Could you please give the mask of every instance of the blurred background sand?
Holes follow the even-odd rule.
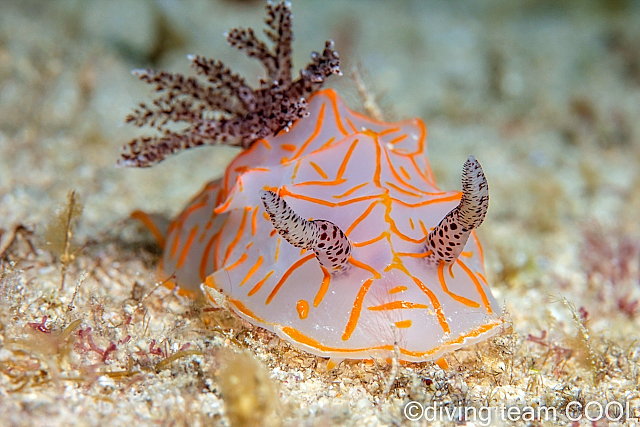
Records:
[[[495,297],[506,303],[521,349],[528,334],[540,336],[543,330],[559,341],[576,332],[569,310],[557,302],[560,294],[588,313],[588,324],[597,342],[616,341],[633,353],[633,365],[637,367],[635,336],[640,308],[640,220],[640,2],[629,0],[486,0],[470,2],[446,1],[294,1],[294,66],[304,67],[311,51],[321,49],[325,39],[334,38],[345,76],[329,80],[352,108],[361,109],[361,102],[349,73],[357,65],[371,93],[378,96],[387,120],[421,117],[427,125],[429,159],[441,189],[459,189],[460,167],[470,153],[482,163],[490,185],[491,203],[486,222],[480,230]],[[219,176],[238,150],[222,146],[190,150],[147,170],[114,168],[120,146],[140,131],[124,124],[124,117],[138,102],[150,99],[150,88],[129,73],[132,69],[151,68],[190,73],[186,54],[197,54],[219,59],[254,83],[261,77],[260,65],[227,46],[222,33],[235,26],[263,28],[264,3],[260,1],[186,0],[100,0],[19,1],[3,0],[0,4],[0,228],[7,230],[21,223],[42,231],[70,189],[75,189],[85,204],[76,240],[96,239],[137,209],[174,215],[206,182]],[[383,425],[391,421],[365,404],[371,399],[363,391],[364,409],[344,415],[340,423]],[[322,380],[303,397],[290,399],[307,402],[292,419],[303,419],[312,426]],[[52,425],[62,422],[60,412],[50,420]],[[79,415],[78,424],[92,423]]]

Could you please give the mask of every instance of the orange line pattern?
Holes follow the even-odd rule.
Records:
[[[327,175],[322,168],[315,163],[313,162],[309,162],[310,166],[312,166],[318,173],[318,174],[322,176],[322,178],[327,179],[328,177]]]
[[[191,256],[201,256],[198,273],[202,283],[210,281],[211,265],[226,275],[215,276],[216,288],[227,294],[231,307],[242,317],[271,330],[277,328],[292,341],[323,354],[344,354],[382,350],[393,351],[393,346],[373,336],[367,348],[355,348],[350,342],[352,336],[361,339],[363,331],[358,324],[385,324],[384,328],[408,330],[424,326],[419,320],[431,316],[440,326],[440,344],[418,351],[412,342],[399,350],[407,358],[426,358],[448,346],[456,346],[466,339],[478,337],[497,328],[495,303],[483,274],[483,251],[474,232],[463,257],[447,265],[434,263],[425,243],[429,230],[437,225],[433,211],[442,217],[460,201],[461,192],[441,192],[435,184],[432,171],[425,157],[426,128],[419,119],[396,123],[379,123],[347,109],[333,91],[326,90],[310,99],[310,118],[297,121],[289,131],[255,143],[232,162],[218,184],[206,187],[170,226],[166,242],[165,266],[175,266],[178,284]],[[312,217],[332,221],[351,239],[352,250],[346,271],[333,274],[317,262],[313,250],[292,251],[273,226],[258,197],[260,188],[275,191],[305,219]],[[326,321],[337,333],[332,341],[315,333],[312,320],[344,299],[345,292],[350,292],[349,313],[338,313]],[[494,318],[478,320],[471,331],[458,331],[454,316],[477,311]],[[272,324],[272,311],[292,313],[289,320],[295,327]],[[147,219],[155,236],[163,237],[152,221]],[[293,283],[308,277],[309,283]],[[445,267],[453,279],[445,278]],[[249,292],[238,289],[249,285]]]
[[[161,248],[165,249],[165,238],[157,225],[153,220],[151,216],[141,211],[137,210],[130,214],[131,218],[137,219],[141,221],[153,235],[156,241]]]
[[[429,306],[422,304],[415,303],[404,301],[395,301],[383,304],[378,306],[374,306],[368,307],[369,310],[374,311],[381,311],[403,309],[428,309]]]
[[[251,268],[246,275],[244,279],[240,282],[239,286],[243,286],[256,272],[260,267],[262,263],[264,257],[260,256],[255,264]]]
[[[247,296],[251,296],[258,292],[262,286],[268,279],[273,273],[273,269],[267,273],[267,275],[254,286],[247,295]]]
[[[342,341],[347,341],[351,336],[355,329],[359,319],[361,311],[364,298],[367,292],[373,283],[373,279],[368,279],[361,287],[359,292],[354,303],[345,331],[342,336]]]
[[[434,293],[417,278],[413,277],[415,283],[428,297],[431,301],[434,307],[439,322],[445,334],[450,334],[450,328],[444,313],[441,305],[438,299]]]
[[[473,282],[477,290],[481,297],[484,306],[488,313],[489,314],[494,314],[486,294],[484,290],[472,271],[459,259],[455,260],[469,276]]]
[[[408,319],[407,320],[399,321],[398,321],[394,323],[396,327],[401,329],[404,328],[408,328],[412,326],[412,320]]]
[[[302,333],[294,328],[286,326],[282,328],[282,331],[295,342],[315,349],[322,353],[329,354],[348,355],[349,353],[370,354],[375,350],[394,351],[394,345],[383,345],[364,347],[349,347],[327,346]],[[399,348],[400,354],[416,358],[426,358],[424,360],[435,354],[441,354],[443,349],[461,343],[470,338],[474,338],[486,334],[502,325],[502,321],[498,320],[480,326],[455,338],[446,340],[440,345],[425,351],[412,351],[401,347]]]
[[[381,278],[381,274],[376,270],[372,267],[351,257],[348,261],[355,266],[363,269],[368,271],[373,275],[375,279],[379,279]]]
[[[198,229],[198,225],[196,224],[191,230],[183,248],[181,252],[181,254],[177,264],[177,269],[181,268],[184,263],[185,262],[190,249]]]
[[[213,235],[205,247],[202,257],[200,267],[200,277],[201,281],[204,281],[208,274],[207,267],[209,260],[210,252],[212,247],[218,240],[220,232]],[[214,258],[214,268],[216,267]]]
[[[225,268],[229,271],[232,270],[237,267],[244,262],[247,258],[247,254],[245,253],[243,253],[239,259],[234,263],[228,267]]]
[[[344,193],[339,195],[333,195],[334,198],[342,198],[350,195],[359,189],[366,186],[369,183],[365,182],[351,188]]]
[[[438,267],[438,277],[443,290],[450,296],[457,301],[467,306],[477,308],[481,306],[476,302],[464,297],[460,295],[455,294],[449,290],[446,284],[443,271],[445,266],[445,262],[441,260]]]
[[[318,306],[322,301],[329,287],[330,282],[331,278],[331,274],[324,266],[320,266],[324,276],[319,290],[314,300],[314,307],[318,307]]]
[[[273,299],[291,274],[298,268],[311,259],[315,257],[315,254],[312,253],[305,256],[294,263],[291,266],[282,277],[276,285],[270,294],[267,298],[265,303],[266,305],[270,304]]]
[[[237,231],[236,236],[232,242],[228,246],[223,260],[223,264],[227,264],[226,263],[234,249],[236,245],[242,237],[244,232],[245,225],[248,209],[245,209],[239,226],[239,230]]]

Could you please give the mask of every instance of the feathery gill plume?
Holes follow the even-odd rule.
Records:
[[[334,49],[333,40],[326,41],[323,53],[311,53],[311,61],[296,80],[292,79],[291,44],[293,40],[290,3],[286,2],[276,4],[269,2],[266,7],[267,13],[265,34],[273,44],[272,50],[257,37],[252,29],[233,29],[225,36],[230,45],[244,51],[248,56],[257,58],[267,71],[267,78],[261,80],[259,89],[250,88],[243,78],[226,67],[222,62],[198,56],[188,56],[199,77],[187,76],[177,73],[149,70],[136,70],[132,72],[143,81],[153,85],[159,96],[149,105],[142,102],[125,121],[139,127],[148,126],[157,130],[159,134],[135,138],[123,147],[118,162],[120,166],[149,167],[182,150],[205,145],[225,144],[248,148],[257,140],[288,130],[294,121],[305,116],[307,105],[306,99],[321,87],[325,79],[332,74],[340,74],[338,53]],[[182,125],[182,129],[176,130],[176,125],[166,126],[170,123]]]

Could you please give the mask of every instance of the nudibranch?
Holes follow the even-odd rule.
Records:
[[[440,358],[442,354],[497,334],[502,324],[501,312],[485,278],[483,252],[475,231],[484,219],[488,205],[488,186],[483,170],[472,155],[463,165],[462,192],[438,190],[426,154],[426,128],[419,118],[391,124],[375,121],[349,109],[333,90],[320,90],[305,100],[305,115],[273,136],[259,138],[232,161],[221,178],[207,185],[164,230],[150,215],[136,214],[146,221],[164,247],[161,269],[182,291],[203,292],[215,306],[227,306],[241,318],[269,330],[298,347],[316,355],[340,360],[398,356],[401,360],[418,362]]]

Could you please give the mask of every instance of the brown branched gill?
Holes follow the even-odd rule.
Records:
[[[311,61],[296,80],[292,79],[291,44],[293,40],[290,3],[286,2],[276,4],[269,2],[266,7],[267,13],[265,34],[273,44],[272,50],[263,41],[259,40],[252,29],[233,29],[225,36],[231,45],[260,60],[267,72],[267,78],[261,80],[259,89],[250,88],[243,78],[226,67],[222,62],[198,56],[188,56],[199,77],[188,77],[178,73],[149,70],[136,70],[132,73],[145,82],[155,85],[155,91],[160,95],[149,105],[142,102],[125,121],[139,127],[148,126],[157,130],[160,134],[135,138],[123,147],[118,164],[124,166],[149,167],[182,150],[205,145],[225,144],[248,148],[257,140],[288,130],[296,119],[306,116],[307,98],[321,87],[326,78],[333,74],[340,74],[338,53],[334,49],[333,41],[326,41],[323,53],[311,53]],[[176,126],[168,123],[183,125],[182,129],[176,131]]]

